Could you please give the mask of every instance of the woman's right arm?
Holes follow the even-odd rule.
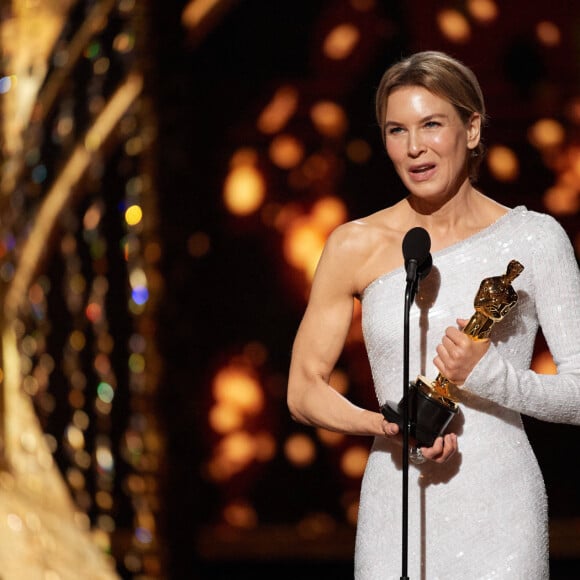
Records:
[[[354,226],[348,225],[340,228],[331,235],[322,254],[314,279],[308,304],[294,342],[290,367],[287,398],[290,413],[295,420],[309,425],[349,434],[372,435],[396,435],[399,427],[385,421],[382,414],[356,406],[330,386],[329,378],[341,353],[352,321],[354,288],[355,268],[360,259],[354,247],[356,243],[349,239],[348,231]]]
[[[353,404],[329,385],[330,376],[341,353],[352,319],[356,273],[365,256],[357,246],[356,236],[348,235],[356,226],[347,224],[334,232],[329,238],[316,272],[308,305],[295,339],[290,367],[287,400],[291,416],[301,423],[347,434],[396,437],[397,441],[401,441],[398,425],[386,421],[381,413],[364,409]],[[425,458],[438,463],[445,463],[457,450],[457,438],[455,434],[448,434],[436,440],[431,448],[421,448]]]

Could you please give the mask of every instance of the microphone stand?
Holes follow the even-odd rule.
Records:
[[[410,260],[408,265],[407,280],[405,292],[404,322],[403,353],[403,388],[402,415],[403,429],[402,464],[402,569],[401,580],[410,580],[407,574],[408,556],[408,491],[409,447],[409,316],[410,308],[415,296],[418,281],[416,260]]]

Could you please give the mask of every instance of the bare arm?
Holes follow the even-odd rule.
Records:
[[[348,434],[396,437],[397,441],[401,441],[398,424],[386,422],[381,413],[356,406],[330,386],[329,378],[342,351],[352,320],[353,298],[357,291],[355,285],[357,266],[365,260],[364,252],[348,234],[348,226],[335,231],[328,241],[317,269],[308,305],[295,339],[290,367],[287,399],[290,412],[294,419],[305,424]],[[438,463],[446,462],[457,450],[457,439],[454,433],[437,439],[431,448],[422,448],[425,457]]]
[[[352,320],[355,270],[356,264],[360,258],[343,230],[334,233],[327,243],[316,272],[308,305],[294,342],[288,385],[288,406],[294,419],[306,424],[344,433],[366,435],[393,435],[397,433],[398,427],[385,421],[380,413],[364,409],[354,405],[329,385],[330,375],[342,350]]]

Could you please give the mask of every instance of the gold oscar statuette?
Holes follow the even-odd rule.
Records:
[[[410,434],[415,437],[420,446],[431,446],[437,437],[443,434],[459,408],[457,400],[453,393],[455,385],[440,373],[433,382],[421,375],[410,385],[409,400]],[[517,303],[518,296],[511,283],[525,268],[517,260],[511,260],[504,275],[484,279],[481,283],[474,301],[475,312],[462,331],[474,340],[483,340],[488,338],[494,325],[503,319]],[[391,403],[386,403],[381,409],[387,420],[400,423],[402,400],[395,410]]]

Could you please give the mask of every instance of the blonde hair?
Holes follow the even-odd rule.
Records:
[[[385,138],[383,128],[386,108],[389,95],[396,89],[406,86],[419,86],[440,97],[445,99],[453,105],[463,122],[467,123],[475,112],[480,115],[482,127],[486,120],[485,105],[482,91],[478,81],[472,70],[456,59],[442,52],[434,51],[424,51],[412,55],[396,63],[387,69],[382,78],[376,93],[376,115],[378,123],[381,128],[383,142]],[[476,148],[472,150],[468,158],[468,169],[470,181],[475,181],[485,150],[481,138]]]

